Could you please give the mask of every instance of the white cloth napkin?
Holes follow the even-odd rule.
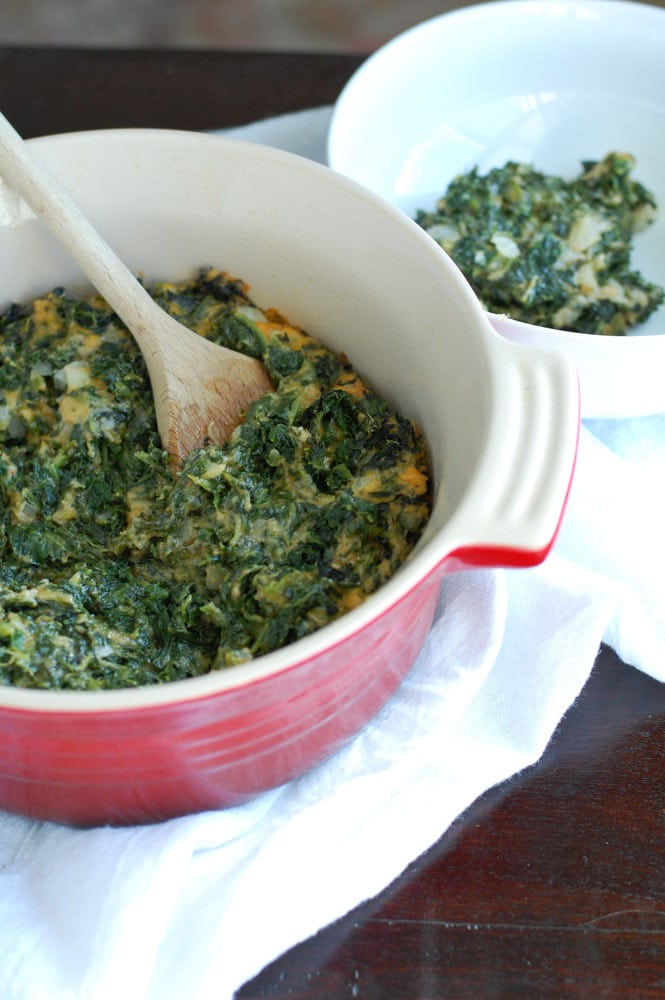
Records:
[[[602,640],[610,644],[626,662],[665,681],[665,528],[665,415],[629,421],[597,421],[584,426],[570,503],[555,550],[543,565],[531,570],[466,572],[446,579],[435,624],[414,669],[378,717],[347,746],[312,772],[243,806],[139,828],[79,830],[0,814],[0,998],[17,1000],[225,1000],[272,959],[384,888],[424,851],[480,793],[539,759],[558,722],[586,682]],[[323,160],[329,109],[321,108],[233,131],[237,134]]]

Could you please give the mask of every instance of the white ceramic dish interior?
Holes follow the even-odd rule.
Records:
[[[447,13],[414,27],[382,47],[362,65],[343,90],[334,110],[327,144],[330,166],[363,184],[412,217],[418,208],[430,209],[455,175],[477,165],[482,173],[511,159],[530,163],[547,172],[573,177],[583,160],[599,158],[614,148],[632,152],[637,160],[634,176],[654,192],[662,210],[655,224],[636,237],[633,262],[650,280],[665,284],[665,10],[626,0],[500,0]],[[623,338],[604,338],[561,331],[550,331],[493,317],[499,332],[520,342],[553,347],[574,359],[580,373],[583,417],[628,417],[665,411],[665,305],[637,330]]]

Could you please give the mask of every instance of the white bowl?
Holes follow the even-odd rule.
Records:
[[[654,193],[662,210],[655,224],[635,238],[633,264],[649,279],[665,286],[665,10],[624,0],[501,0],[456,10],[415,26],[381,48],[361,66],[341,93],[333,113],[328,142],[329,165],[361,183],[413,217],[418,208],[431,209],[454,176],[477,165],[482,173],[511,159],[530,163],[547,172],[573,177],[583,160],[599,158],[613,149],[632,152],[638,161],[633,175]],[[665,306],[661,306],[644,324],[625,337],[616,338],[549,330],[491,317],[499,332],[520,342],[553,347],[574,359],[580,373],[583,417],[637,416],[665,411]]]

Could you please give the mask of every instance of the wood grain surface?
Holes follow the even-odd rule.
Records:
[[[610,650],[602,649],[586,689],[563,720],[540,763],[482,796],[396,883],[374,899],[276,961],[239,994],[239,1000],[360,997],[364,1000],[485,1000],[527,998],[542,1000],[645,1000],[665,997],[665,798],[663,791],[665,724],[665,686],[622,664]]]

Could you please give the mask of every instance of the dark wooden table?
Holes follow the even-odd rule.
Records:
[[[239,993],[239,1000],[315,998],[377,1000],[478,1000],[636,998],[665,998],[665,688],[601,650],[586,689],[562,722],[540,763],[483,796],[391,888],[276,961]],[[208,129],[236,125],[274,114],[332,102],[361,60],[360,56],[270,53],[33,49],[0,49],[0,107],[25,136],[91,128],[139,126]]]

